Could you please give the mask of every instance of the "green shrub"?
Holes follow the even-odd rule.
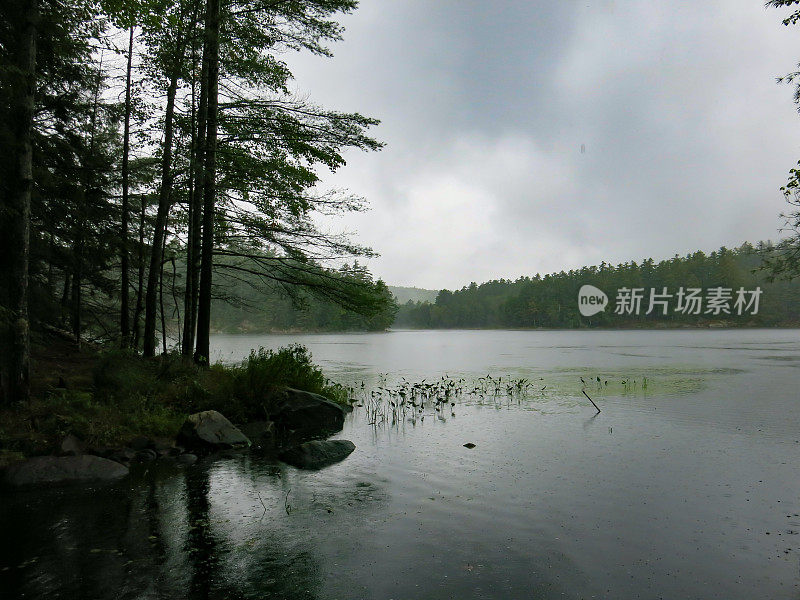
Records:
[[[321,370],[313,364],[311,355],[305,346],[294,344],[276,351],[260,349],[251,353],[241,366],[239,375],[251,389],[269,389],[289,387],[323,395],[335,401],[345,402],[347,397],[344,388],[327,380]]]
[[[214,365],[202,373],[196,385],[187,387],[188,403],[184,405],[192,410],[216,409],[234,421],[241,422],[268,418],[273,400],[282,388],[291,387],[323,395],[335,402],[346,403],[347,395],[343,387],[328,381],[320,369],[313,364],[308,349],[300,345],[293,345],[274,351],[261,348],[252,352],[240,365]]]

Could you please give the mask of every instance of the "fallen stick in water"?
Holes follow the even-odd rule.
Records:
[[[595,403],[588,395],[585,391],[586,390],[582,390],[582,392],[587,399],[589,399],[589,400],[596,409],[598,414],[599,413],[602,412],[601,411],[597,405]]]

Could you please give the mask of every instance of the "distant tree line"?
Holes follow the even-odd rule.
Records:
[[[708,254],[699,251],[683,257],[678,256],[657,263],[651,259],[614,265],[603,262],[598,266],[510,280],[500,279],[478,285],[474,283],[455,291],[441,290],[434,303],[409,302],[400,306],[394,326],[416,328],[546,328],[685,326],[715,324],[757,326],[800,325],[800,282],[776,280],[772,273],[763,269],[764,259],[775,251],[771,245],[744,245],[733,250],[724,248]],[[674,311],[677,293],[681,288],[707,290],[718,288],[731,291],[730,313],[701,310],[697,313]],[[590,317],[581,316],[578,307],[578,291],[588,283],[607,293],[609,304],[605,310]],[[640,314],[618,313],[614,309],[617,292],[623,288],[644,290]],[[737,289],[752,290],[762,288],[757,314],[752,314],[752,307],[740,315],[733,309]],[[647,315],[649,290],[662,293],[666,287],[673,304],[665,316],[661,307]]]
[[[281,289],[338,305],[369,318],[391,308],[379,283],[333,266],[372,252],[343,237],[320,232],[312,219],[316,213],[332,214],[363,209],[365,202],[344,192],[320,190],[320,171],[341,168],[345,149],[378,150],[382,145],[366,133],[378,121],[358,114],[323,109],[290,93],[291,74],[283,57],[291,50],[329,56],[328,43],[340,39],[343,31],[335,18],[356,8],[357,0],[5,0],[0,3],[0,350],[0,402],[27,398],[29,389],[31,323],[67,328],[77,343],[89,337],[111,340],[151,356],[164,349],[169,321],[178,318],[182,353],[204,364],[208,359],[213,306],[231,297],[230,283],[239,279],[265,290]]]

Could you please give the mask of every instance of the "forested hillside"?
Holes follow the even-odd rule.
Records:
[[[770,247],[757,249],[749,243],[733,250],[722,248],[707,255],[700,251],[684,256],[658,262],[648,259],[638,263],[632,261],[614,266],[604,262],[597,266],[512,280],[494,280],[478,285],[474,283],[455,291],[442,290],[432,304],[411,302],[401,305],[394,327],[430,328],[645,327],[718,325],[735,326],[787,326],[800,324],[800,282],[770,281],[766,272],[760,270],[765,255],[769,257]],[[704,292],[719,287],[730,291],[729,313],[701,308],[698,313],[668,310],[666,316],[660,307],[646,315],[650,290],[660,293],[666,288],[674,309],[677,305],[677,295],[680,289],[700,289]],[[590,317],[581,316],[578,307],[578,291],[586,284],[597,287],[608,295],[609,303],[605,310]],[[642,288],[643,292],[640,314],[616,313],[615,302],[618,292],[623,288]],[[756,314],[751,308],[740,315],[734,308],[736,293],[741,287],[748,292],[758,287],[762,289]]]

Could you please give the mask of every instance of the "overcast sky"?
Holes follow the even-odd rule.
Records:
[[[374,134],[388,145],[380,153],[349,153],[347,166],[324,182],[368,198],[372,210],[324,224],[332,230],[346,230],[382,255],[367,262],[373,273],[393,285],[458,288],[469,283],[648,257],[660,259],[698,249],[706,251],[761,239],[776,239],[784,200],[778,189],[800,156],[800,118],[792,101],[792,88],[774,82],[800,62],[800,27],[783,27],[782,12],[764,8],[763,0],[721,0],[653,2],[634,0],[533,1],[439,0],[362,0],[359,10],[340,21],[346,26],[345,41],[333,45],[334,59],[290,56],[298,91],[328,108],[359,112],[382,119]]]

